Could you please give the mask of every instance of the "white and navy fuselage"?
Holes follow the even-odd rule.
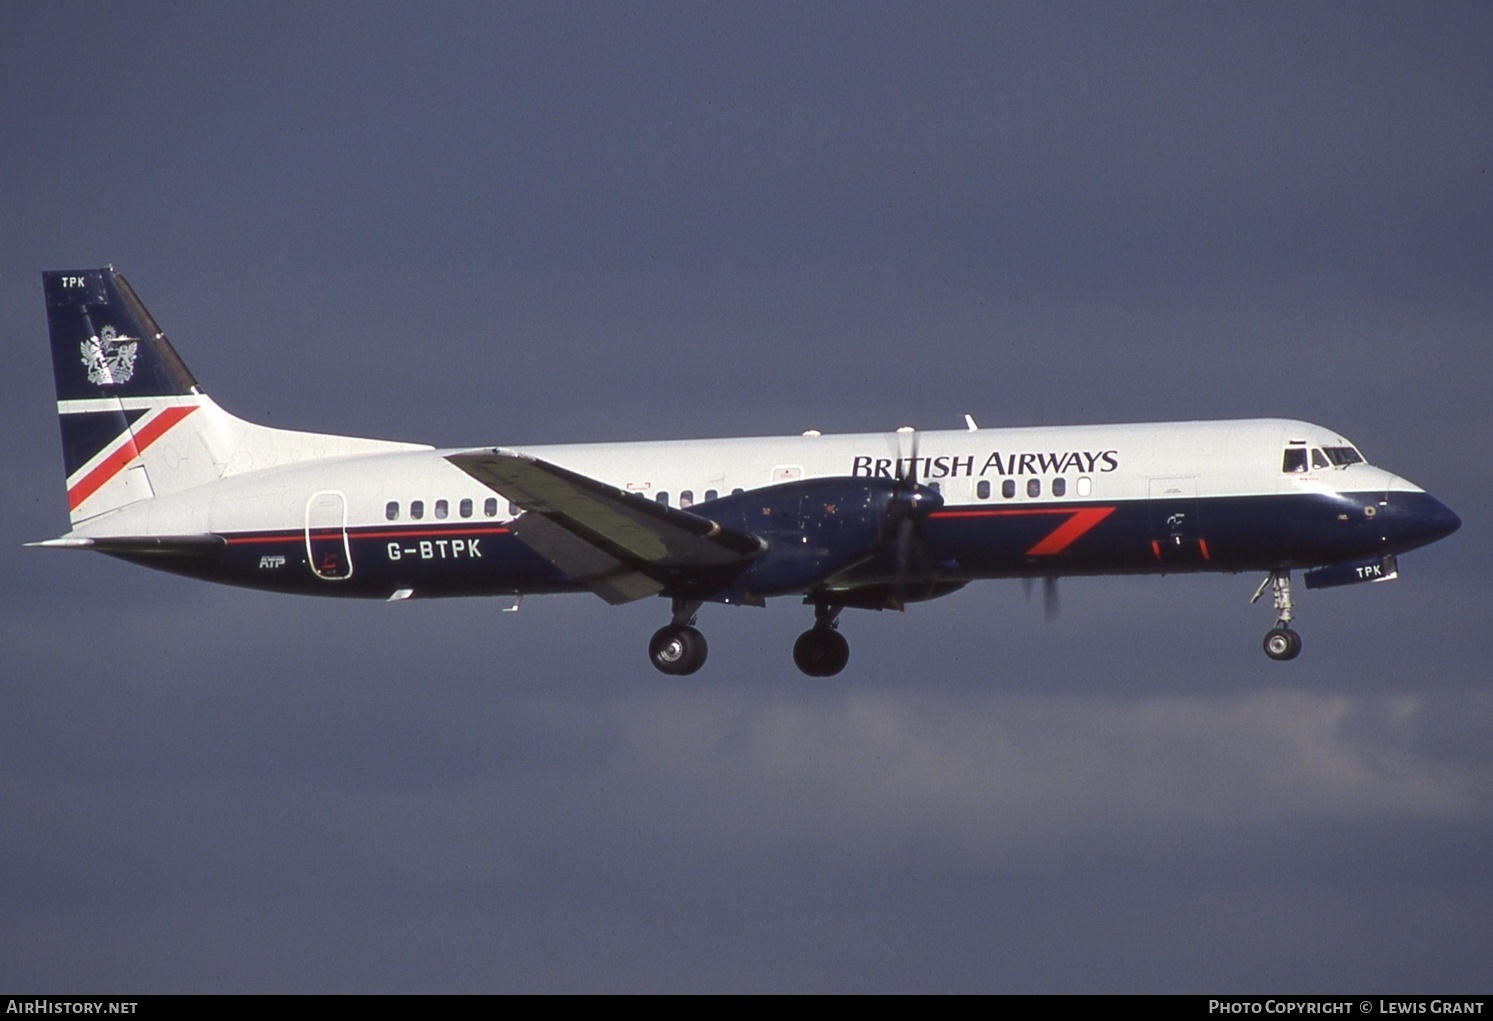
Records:
[[[592,591],[615,603],[654,593],[690,602],[758,603],[769,596],[796,595],[822,605],[877,608],[937,596],[979,579],[1200,571],[1284,571],[1354,565],[1365,569],[1455,531],[1458,516],[1418,486],[1365,460],[1346,437],[1308,422],[1277,419],[858,434],[455,449],[269,429],[236,419],[204,394],[122,277],[109,269],[44,274],[73,529],[48,545],[83,546],[195,577],[279,591],[384,598]]]

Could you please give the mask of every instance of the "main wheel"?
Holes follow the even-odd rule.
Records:
[[[658,630],[649,642],[649,656],[654,666],[663,673],[673,675],[687,675],[696,672],[704,663],[709,649],[702,633],[693,627],[669,625]]]
[[[1278,661],[1286,661],[1294,659],[1300,653],[1302,644],[1300,636],[1294,631],[1285,627],[1277,627],[1268,632],[1263,643],[1265,653],[1271,658]]]
[[[836,630],[817,627],[805,632],[796,640],[793,650],[794,661],[798,668],[808,676],[822,677],[833,676],[842,671],[848,662],[850,652],[848,641]]]

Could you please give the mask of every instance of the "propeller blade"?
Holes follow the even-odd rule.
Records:
[[[897,429],[896,458],[896,478],[907,489],[917,486],[917,468],[920,437],[916,429],[911,426],[902,426]],[[910,457],[904,456],[902,436],[910,436],[911,440]]]
[[[913,426],[901,426],[896,431],[896,491],[891,500],[887,520],[894,525],[895,566],[894,601],[899,610],[909,601],[926,597],[926,593],[913,587],[931,583],[937,570],[920,539],[921,520],[928,513],[943,505],[943,500],[936,486],[923,486],[918,483],[920,436]],[[904,436],[909,438],[910,450],[903,451]]]
[[[1053,576],[1044,576],[1042,580],[1043,609],[1045,621],[1050,623],[1056,620],[1060,613],[1060,603],[1058,585],[1058,579]],[[1023,592],[1026,602],[1031,602],[1035,579],[1031,576],[1023,576],[1022,581]]]
[[[905,516],[898,522],[896,541],[896,599],[899,610],[903,610],[909,599],[908,585],[911,574],[915,522],[911,516]]]

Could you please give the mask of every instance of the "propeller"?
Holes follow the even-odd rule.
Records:
[[[915,569],[915,558],[919,553],[917,533],[921,516],[938,508],[944,502],[936,490],[920,486],[917,481],[918,454],[920,438],[916,429],[910,426],[903,426],[897,429],[896,470],[896,490],[890,509],[890,515],[895,524],[896,533],[894,538],[896,567],[895,600],[898,609],[902,609],[908,600],[910,580],[918,573]],[[902,436],[909,436],[911,441],[910,457],[902,457]]]
[[[1044,618],[1047,623],[1051,623],[1056,620],[1060,612],[1060,602],[1057,576],[1043,576],[1042,581],[1042,589]],[[1032,593],[1033,579],[1030,575],[1023,578],[1024,597],[1030,602]]]

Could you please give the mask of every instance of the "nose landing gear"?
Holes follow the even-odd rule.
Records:
[[[1252,597],[1251,604],[1259,600],[1268,585],[1272,589],[1274,605],[1277,615],[1276,625],[1265,636],[1263,646],[1266,655],[1277,661],[1288,661],[1297,657],[1301,651],[1302,641],[1300,635],[1289,627],[1293,617],[1293,609],[1289,571],[1272,571]]]
[[[1263,643],[1264,651],[1270,658],[1280,661],[1292,660],[1299,654],[1301,647],[1301,638],[1295,631],[1285,627],[1278,627],[1267,632]]]

